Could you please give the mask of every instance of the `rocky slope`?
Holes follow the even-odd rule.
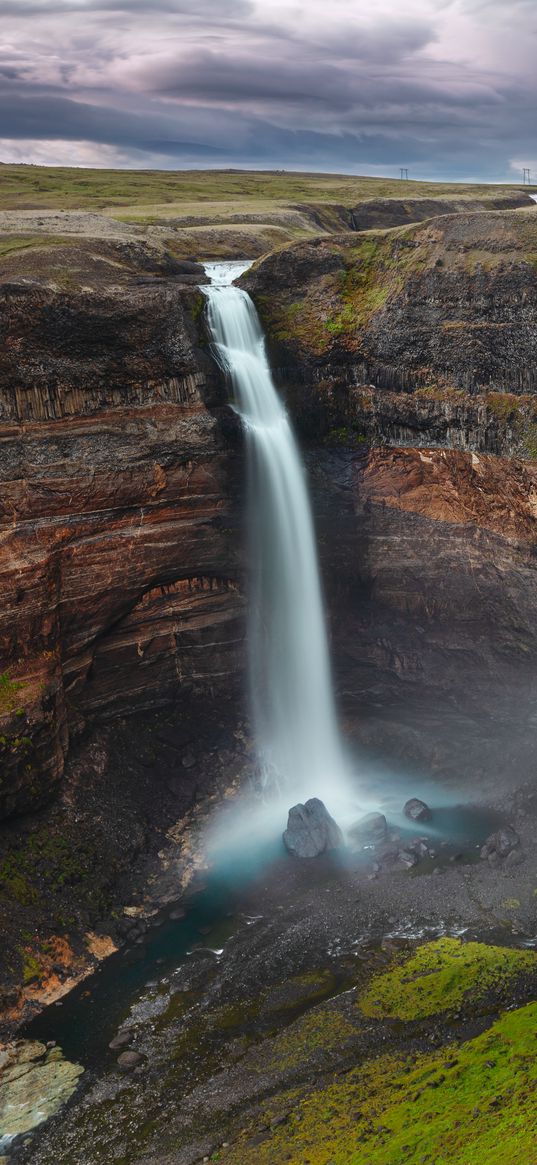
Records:
[[[273,361],[295,407],[305,415],[311,409],[315,425],[324,424],[325,430],[354,423],[358,432],[392,440],[398,428],[453,443],[455,431],[462,433],[456,444],[497,452],[517,450],[533,454],[536,433],[534,399],[537,346],[537,210],[448,215],[415,226],[358,236],[347,235],[305,242],[280,251],[255,265],[244,281],[256,301],[268,333]],[[364,386],[387,392],[406,392],[408,399],[400,401],[378,394],[365,404],[358,389]]]
[[[229,444],[223,438],[222,390],[214,381],[211,361],[201,347],[198,320],[204,303],[197,286],[203,271],[137,242],[34,241],[5,259],[0,297],[2,341],[0,358],[1,526],[0,703],[1,811],[4,815],[32,807],[47,797],[61,775],[70,737],[89,715],[159,707],[176,696],[177,688],[203,690],[226,686],[236,671],[241,635],[241,607],[232,519]]]
[[[351,211],[351,225],[353,230],[359,231],[389,228],[420,222],[433,217],[458,213],[473,213],[481,211],[516,209],[526,207],[530,209],[533,204],[529,195],[520,192],[519,196],[513,193],[504,197],[486,198],[452,197],[448,199],[437,197],[418,197],[412,196],[401,198],[392,197],[364,200]]]

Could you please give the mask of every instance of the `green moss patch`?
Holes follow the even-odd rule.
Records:
[[[537,1137],[537,1004],[532,1004],[503,1016],[490,1030],[464,1045],[450,1045],[449,1050],[411,1057],[384,1056],[356,1069],[319,1090],[299,1098],[296,1090],[279,1097],[262,1115],[266,1126],[288,1114],[287,1120],[267,1134],[266,1140],[255,1145],[255,1160],[260,1165],[382,1165],[478,1165],[503,1165],[504,1161],[533,1162]],[[247,1130],[240,1142],[221,1152],[220,1161],[243,1165],[253,1160],[252,1130]]]
[[[359,1000],[359,1006],[365,1015],[380,1019],[395,1018],[407,1021],[416,1020],[460,1007],[467,995],[471,995],[472,999],[481,998],[491,990],[500,990],[523,972],[537,969],[537,958],[533,952],[513,950],[476,943],[465,943],[457,939],[444,938],[419,947],[411,958],[373,978],[368,987]]]
[[[11,679],[8,672],[4,672],[0,674],[0,715],[6,715],[15,711],[23,713],[23,709],[20,709],[21,699],[21,693],[25,686],[22,682]]]
[[[50,893],[59,894],[64,887],[91,881],[95,862],[95,849],[89,841],[77,845],[69,838],[48,832],[47,828],[39,828],[26,836],[18,847],[4,857],[0,864],[0,896],[14,897],[21,905],[30,905],[38,901],[41,896]],[[39,893],[34,884],[37,880],[39,887]]]
[[[309,1012],[296,1021],[292,1026],[275,1037],[270,1046],[270,1057],[262,1062],[257,1070],[261,1072],[276,1070],[286,1070],[300,1067],[318,1052],[328,1053],[339,1050],[356,1036],[356,1027],[337,1011],[321,1008]]]

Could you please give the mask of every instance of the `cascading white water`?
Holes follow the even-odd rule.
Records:
[[[337,727],[312,517],[301,459],[286,411],[273,384],[257,313],[249,295],[231,283],[248,265],[242,264],[206,265],[212,284],[204,288],[208,301],[208,319],[218,359],[231,381],[235,407],[244,425],[248,453],[249,531],[252,573],[249,637],[251,697],[260,760],[267,778],[275,781],[288,800],[320,795],[332,806],[346,796],[347,787],[346,764]]]

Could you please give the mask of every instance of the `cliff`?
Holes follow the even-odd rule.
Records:
[[[230,508],[230,448],[222,385],[217,384],[199,327],[202,270],[141,243],[35,240],[10,247],[0,287],[0,446],[1,450],[0,529],[0,673],[0,815],[35,807],[48,797],[62,775],[69,739],[89,716],[161,707],[182,693],[230,685],[240,652],[242,602],[237,581],[237,557]]]
[[[359,760],[368,788],[374,780],[364,747],[399,773],[419,771],[438,776],[448,789],[463,790],[467,781],[477,797],[498,796],[514,783],[532,782],[537,662],[536,620],[537,470],[535,463],[443,449],[339,447],[310,450],[307,461],[316,516],[339,699],[348,736],[360,745]]]
[[[419,222],[438,216],[483,211],[516,209],[526,207],[531,209],[534,204],[529,195],[520,192],[494,198],[456,197],[445,198],[437,197],[420,197],[412,196],[400,198],[393,197],[366,199],[351,210],[351,226],[353,230],[360,231],[397,227]]]
[[[310,408],[325,431],[355,422],[357,433],[384,439],[408,439],[408,433],[426,433],[424,440],[451,443],[455,427],[464,434],[456,444],[488,450],[532,454],[536,436],[534,400],[537,360],[537,208],[533,210],[469,213],[435,218],[414,226],[360,235],[343,235],[296,244],[258,262],[243,280],[257,302],[268,335],[272,359],[297,411],[306,414]],[[379,390],[365,402],[356,387]],[[387,393],[407,394],[398,401]]]

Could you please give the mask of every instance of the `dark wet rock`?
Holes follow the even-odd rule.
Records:
[[[430,821],[432,817],[432,812],[425,802],[417,798],[411,798],[405,805],[403,811],[406,817],[413,821],[420,822]]]
[[[143,1058],[141,1054],[133,1050],[128,1050],[121,1053],[117,1060],[117,1064],[121,1071],[127,1073],[133,1071],[143,1063]]]
[[[319,856],[327,851],[333,850],[343,846],[343,836],[340,828],[328,812],[323,802],[316,798],[312,798],[304,805],[300,804],[293,807],[289,812],[287,828],[283,835],[284,844],[289,852],[295,856],[302,858],[310,858]]]
[[[386,839],[388,829],[386,817],[382,813],[376,812],[371,812],[350,827],[349,831],[349,835],[352,840],[360,844],[375,844]]]
[[[481,858],[489,861],[494,854],[500,859],[505,858],[520,845],[520,838],[514,829],[506,825],[488,837],[481,851]]]
[[[376,853],[377,859],[383,868],[390,867],[396,863],[399,855],[400,849],[398,845],[387,843]]]
[[[196,762],[194,757],[191,753],[187,753],[182,759],[182,764],[185,769],[190,769],[194,767]]]
[[[109,1043],[109,1049],[114,1051],[124,1048],[129,1045],[133,1037],[132,1031],[128,1030],[127,1031],[119,1032]]]

